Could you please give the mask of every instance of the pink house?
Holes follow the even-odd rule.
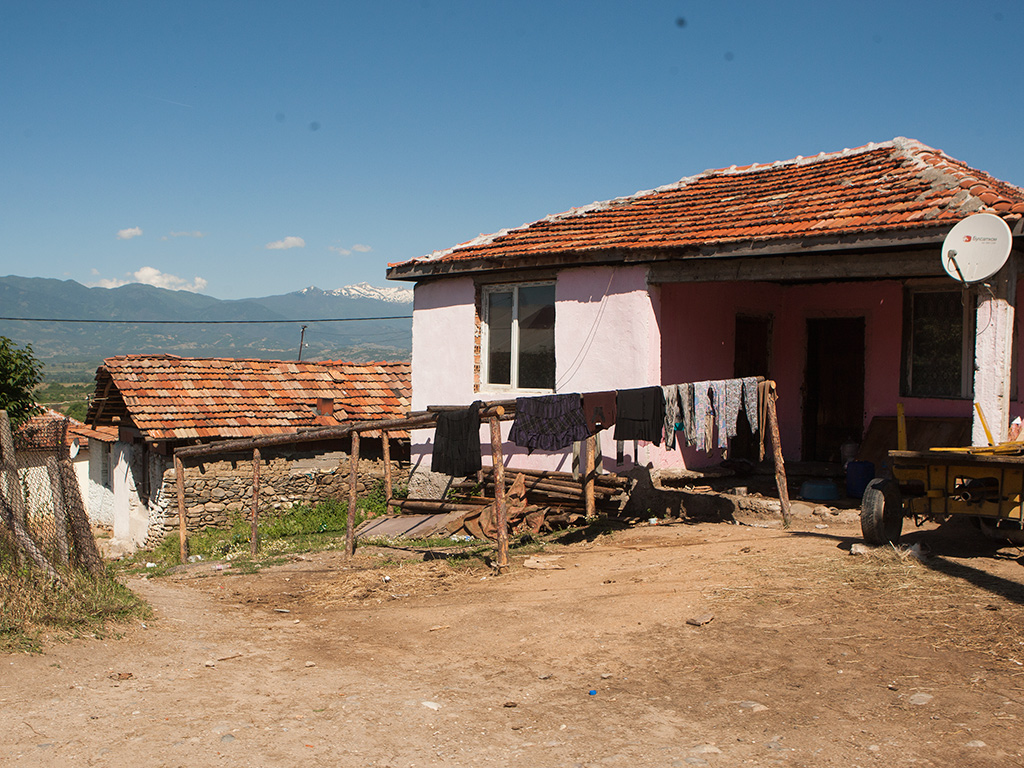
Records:
[[[900,401],[908,416],[974,416],[973,401],[980,401],[991,429],[1005,439],[1010,420],[1022,413],[1015,373],[1015,307],[1024,212],[1024,191],[913,140],[900,139],[780,162],[706,171],[664,187],[582,207],[389,267],[388,278],[415,282],[411,408],[556,392],[584,392],[756,375],[776,380],[783,451],[788,460],[839,461],[841,444],[860,441],[874,416],[893,416]],[[954,224],[979,211],[999,215],[1011,229],[1013,249],[1005,267],[984,283],[964,285],[946,275],[939,257],[943,240]],[[676,446],[674,451],[644,446],[639,462],[662,468],[715,464],[722,457]],[[507,444],[511,465],[567,469],[569,454],[524,453]],[[428,469],[432,431],[413,433],[412,459],[418,472]],[[974,442],[985,440],[980,424],[974,424]]]

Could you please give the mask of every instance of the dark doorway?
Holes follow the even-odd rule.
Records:
[[[736,315],[735,324],[734,363],[733,375],[737,378],[756,376],[771,378],[771,356],[772,316],[762,316]],[[759,458],[759,441],[752,432],[745,414],[741,411],[737,425],[737,433],[730,444],[730,457],[740,459],[744,459],[756,462]]]
[[[807,324],[807,360],[804,391],[803,428],[803,460],[808,461],[840,462],[841,458],[840,447],[844,442],[861,442],[864,416],[865,324],[864,317],[850,318],[808,319]]]

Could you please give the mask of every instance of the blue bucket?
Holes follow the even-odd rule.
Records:
[[[848,497],[855,498],[862,498],[868,484],[875,476],[875,468],[873,463],[868,461],[851,461],[847,463],[846,474],[846,493]]]

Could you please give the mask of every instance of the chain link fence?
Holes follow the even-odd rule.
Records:
[[[68,420],[57,418],[34,418],[13,434],[6,411],[0,411],[0,568],[18,568],[29,564],[44,571],[51,579],[62,581],[67,568],[81,568],[96,576],[102,571],[103,565],[90,528],[79,485],[66,444]]]

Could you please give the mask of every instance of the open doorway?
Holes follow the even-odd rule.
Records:
[[[771,378],[771,360],[772,316],[737,315],[735,320],[734,365],[733,375],[737,378],[756,376]],[[741,412],[737,425],[737,433],[730,443],[730,457],[738,459],[744,459],[755,462],[759,459],[759,442],[753,434],[745,413]]]
[[[862,438],[864,415],[865,340],[865,322],[864,317],[807,319],[807,356],[804,389],[802,456],[805,461],[839,462],[841,458],[840,446],[848,442],[860,442]]]

